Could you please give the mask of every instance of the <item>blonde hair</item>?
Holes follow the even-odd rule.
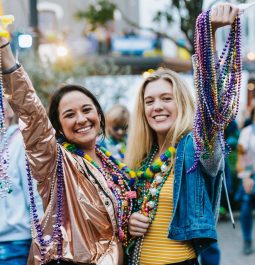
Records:
[[[129,121],[129,113],[128,109],[124,106],[120,104],[116,104],[112,106],[105,114],[106,123],[121,123],[127,125]]]
[[[148,155],[152,147],[152,145],[156,140],[156,134],[150,127],[145,117],[144,100],[144,94],[146,87],[149,83],[160,79],[164,79],[172,85],[174,99],[175,99],[177,107],[177,117],[167,134],[163,147],[164,149],[174,145],[179,142],[181,136],[192,130],[194,111],[194,103],[192,95],[189,89],[177,73],[168,69],[164,69],[160,68],[144,80],[139,90],[136,100],[134,112],[131,119],[130,127],[128,137],[127,151],[126,153],[125,160],[129,167],[136,169],[139,165]]]

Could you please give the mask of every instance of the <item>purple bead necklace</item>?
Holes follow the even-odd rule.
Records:
[[[224,154],[226,154],[226,143],[224,139],[224,130],[228,124],[236,117],[239,107],[239,99],[241,83],[241,71],[242,67],[241,60],[241,29],[239,16],[236,17],[234,22],[231,26],[231,29],[228,38],[218,61],[215,62],[213,47],[213,43],[211,19],[211,10],[200,14],[197,19],[194,39],[195,53],[195,69],[194,78],[197,102],[197,105],[193,128],[194,139],[196,148],[194,165],[189,171],[195,170],[202,155],[205,160],[214,151],[216,140],[220,142],[221,148]]]
[[[33,189],[33,181],[29,164],[28,160],[26,161],[26,165],[28,181],[30,201],[30,205],[32,217],[32,221],[37,235],[40,247],[41,265],[45,264],[46,247],[50,245],[54,240],[57,240],[57,256],[58,254],[57,264],[60,264],[60,260],[62,253],[62,237],[61,226],[62,222],[63,202],[63,194],[64,188],[63,181],[64,177],[63,168],[63,163],[62,159],[63,159],[61,148],[57,144],[57,161],[56,170],[57,192],[57,204],[55,224],[52,232],[51,236],[43,236],[43,228],[40,223],[39,218],[37,212],[37,208],[35,203],[35,199]]]

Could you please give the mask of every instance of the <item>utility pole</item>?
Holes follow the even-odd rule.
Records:
[[[33,43],[34,51],[38,51],[39,42],[39,38],[38,21],[38,17],[37,4],[37,0],[29,0],[30,14],[30,23],[29,23],[31,28],[32,28],[33,39]]]

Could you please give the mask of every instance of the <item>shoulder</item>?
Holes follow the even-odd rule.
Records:
[[[185,134],[180,141],[177,146],[177,157],[181,158],[182,157],[187,156],[194,157],[194,143],[193,136],[192,132],[188,132],[190,133]]]
[[[190,133],[185,134],[180,141],[177,147],[178,148],[184,148],[185,146],[185,150],[187,146],[190,147],[194,147],[193,133],[192,132],[188,132]]]

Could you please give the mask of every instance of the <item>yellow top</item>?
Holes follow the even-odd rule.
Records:
[[[172,240],[167,238],[169,225],[172,216],[173,206],[173,183],[174,177],[173,173],[171,173],[161,189],[158,204],[158,208],[154,220],[150,226],[148,231],[145,235],[141,252],[140,265],[161,265],[175,263],[180,262],[191,259],[196,258],[195,252],[191,245],[188,241],[178,241]]]

